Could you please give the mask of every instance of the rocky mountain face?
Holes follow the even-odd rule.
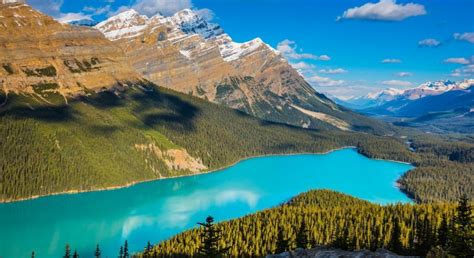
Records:
[[[134,82],[140,80],[140,75],[126,61],[125,56],[121,48],[114,45],[98,31],[92,28],[80,27],[62,24],[22,3],[0,4],[0,91],[7,95],[11,93],[22,94],[31,94],[39,101],[49,102],[48,98],[54,95],[59,98],[66,100],[66,96],[72,96],[89,91],[94,91]]]
[[[96,28],[103,32],[106,37],[122,47],[131,63],[145,78],[159,85],[235,108],[264,119],[310,128],[338,128],[344,130],[352,130],[355,123],[361,122],[365,119],[354,119],[354,115],[342,110],[322,94],[318,94],[282,56],[259,38],[243,43],[234,42],[219,25],[209,23],[191,10],[185,9],[170,17],[158,15],[149,18],[133,10],[126,11],[98,24]]]

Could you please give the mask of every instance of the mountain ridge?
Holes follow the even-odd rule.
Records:
[[[312,88],[298,72],[274,49],[259,38],[242,43],[235,42],[219,25],[210,23],[189,9],[185,9],[169,17],[164,17],[158,14],[149,18],[132,9],[111,17],[95,26],[107,37],[121,46],[133,66],[147,79],[161,86],[231,107],[266,120],[294,125],[307,128],[323,128],[342,129],[336,121],[341,120],[347,123],[349,130],[358,130],[362,128],[370,128],[370,124],[376,123],[340,107]],[[324,116],[315,116],[313,112],[326,114]]]

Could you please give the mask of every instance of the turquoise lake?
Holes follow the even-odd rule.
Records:
[[[369,159],[357,153],[355,149],[343,149],[328,154],[275,156],[249,159],[215,173],[149,182],[122,189],[67,195],[50,196],[33,200],[0,205],[0,258],[29,257],[33,249],[39,258],[48,257],[62,257],[64,248],[67,242],[83,257],[92,257],[96,244],[100,244],[103,257],[117,257],[120,247],[127,238],[131,252],[135,252],[143,249],[147,241],[156,242],[193,227],[209,215],[220,221],[238,217],[278,205],[298,194],[313,189],[330,189],[380,204],[411,201],[396,186],[396,180],[413,167],[407,164],[387,161]]]

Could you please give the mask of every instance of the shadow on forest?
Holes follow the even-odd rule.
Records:
[[[75,111],[71,107],[64,104],[58,105],[45,104],[40,106],[37,104],[31,105],[24,101],[24,97],[15,96],[9,95],[8,101],[2,109],[0,109],[0,116],[5,116],[9,115],[16,119],[22,119],[29,118],[51,123],[64,121],[73,119]],[[15,103],[11,106],[10,103]]]
[[[19,119],[29,118],[51,123],[69,122],[77,120],[83,115],[74,108],[74,105],[82,102],[101,110],[107,110],[117,108],[130,108],[123,110],[128,111],[137,117],[143,124],[133,124],[132,126],[139,128],[160,126],[164,126],[172,129],[187,132],[195,130],[195,119],[200,112],[199,108],[179,96],[154,87],[149,87],[144,90],[134,87],[121,92],[105,91],[95,93],[90,96],[83,96],[76,99],[69,100],[69,105],[38,104],[33,98],[22,95],[9,95],[8,104],[0,112],[0,116],[10,115],[14,118]],[[120,128],[116,126],[100,125],[92,125],[90,130],[97,130],[102,134],[110,133]]]

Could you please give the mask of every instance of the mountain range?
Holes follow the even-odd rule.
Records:
[[[294,125],[307,128],[319,128],[349,130],[364,128],[371,123],[367,119],[337,105],[325,96],[315,91],[304,79],[277,51],[258,38],[244,43],[236,43],[219,25],[210,23],[190,9],[185,9],[169,17],[164,17],[159,14],[149,18],[133,10],[125,11],[102,22],[96,26],[108,39],[121,46],[133,67],[145,78],[158,85],[231,107],[266,120]]]
[[[346,101],[338,101],[339,104],[352,108],[369,115],[380,117],[397,125],[406,126],[419,127],[432,132],[454,131],[456,132],[471,133],[474,126],[474,80],[470,79],[458,82],[449,81],[437,81],[424,83],[417,87],[403,90],[397,89],[388,89],[373,94],[369,94],[363,97],[351,99]]]

